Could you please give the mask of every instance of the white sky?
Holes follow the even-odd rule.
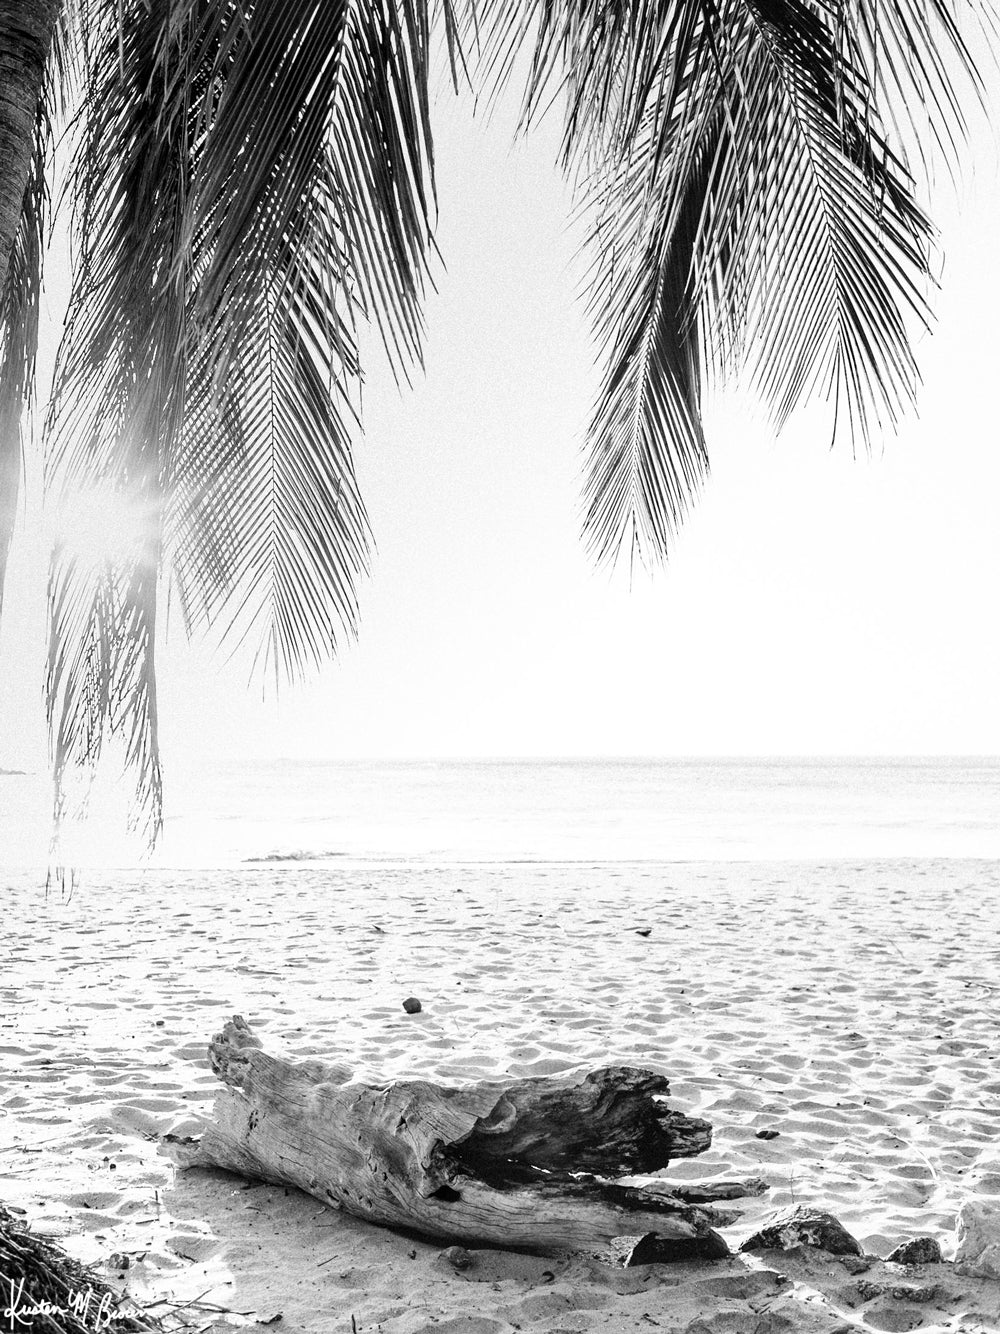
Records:
[[[1000,752],[1000,634],[996,609],[1000,567],[996,312],[1000,307],[997,159],[985,127],[977,128],[961,190],[942,184],[934,207],[946,254],[937,333],[918,349],[925,382],[919,411],[872,461],[829,450],[825,413],[804,413],[775,443],[760,411],[730,395],[710,405],[707,425],[714,472],[666,570],[628,590],[627,577],[594,573],[578,540],[579,450],[596,383],[565,191],[554,168],[555,127],[511,151],[509,120],[474,125],[445,100],[439,120],[440,244],[448,266],[428,307],[427,371],[412,391],[397,392],[381,365],[372,365],[359,467],[378,545],[372,578],[363,590],[361,641],[306,688],[286,692],[277,706],[246,690],[246,670],[184,646],[179,620],[159,669],[168,786],[208,760],[239,756],[249,764],[272,757]],[[44,560],[31,507],[15,554],[0,640],[0,766],[45,768],[42,711]],[[50,312],[58,309],[59,275],[52,276]]]

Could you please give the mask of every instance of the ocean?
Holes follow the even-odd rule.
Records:
[[[1000,757],[798,758],[318,762],[279,761],[248,768],[229,764],[180,777],[167,770],[166,828],[152,866],[202,867],[399,862],[421,863],[754,861],[925,858],[1000,858]],[[47,781],[44,775],[1,774],[0,779],[0,865],[39,866],[48,859]],[[121,837],[122,810],[96,810],[90,824],[70,832],[68,854],[82,865],[122,866],[142,859],[140,846]]]

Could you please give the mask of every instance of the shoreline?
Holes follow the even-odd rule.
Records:
[[[505,868],[612,871],[618,868],[643,872],[744,872],[752,876],[757,869],[775,868],[806,873],[899,871],[916,866],[987,869],[1000,867],[1000,856],[969,854],[956,856],[945,853],[875,856],[863,852],[833,855],[715,856],[580,857],[554,856],[434,856],[426,854],[360,856],[351,852],[276,853],[240,858],[155,864],[138,860],[133,863],[67,864],[56,870],[42,861],[0,865],[0,893],[28,888],[44,889],[47,875],[51,878],[50,895],[59,896],[58,874],[68,882],[72,874],[78,884],[91,882],[100,887],[110,879],[132,882],[134,878],[182,877],[186,881],[237,873],[351,872],[358,873],[381,871],[426,873],[464,871],[502,872]]]

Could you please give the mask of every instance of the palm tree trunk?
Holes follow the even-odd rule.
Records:
[[[21,222],[37,139],[37,118],[49,54],[62,0],[0,0],[0,371],[10,371],[4,360],[21,355],[10,346],[25,331],[17,329],[16,301],[9,299],[8,281],[10,257]],[[21,376],[15,372],[0,394],[0,606],[2,601],[10,541],[13,529],[20,481],[21,455],[19,425],[24,405]],[[9,344],[4,353],[4,334]]]
[[[21,215],[23,201],[32,161],[37,110],[42,91],[45,68],[60,7],[60,0],[0,0],[0,291],[5,290],[9,258]]]

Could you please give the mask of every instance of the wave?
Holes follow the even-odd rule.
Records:
[[[320,861],[348,856],[346,852],[339,850],[310,850],[302,849],[297,851],[285,852],[274,852],[242,859],[244,864],[261,864]]]

